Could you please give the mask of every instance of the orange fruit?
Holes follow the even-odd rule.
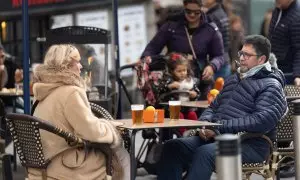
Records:
[[[212,104],[211,103],[214,99],[214,98],[209,92],[207,96],[208,104]]]
[[[209,94],[211,94],[214,98],[219,94],[219,90],[215,89],[211,89],[213,90],[210,90]]]
[[[207,95],[207,99],[209,104],[216,98],[219,93],[219,90],[215,89],[214,89],[210,90],[210,91]]]
[[[215,82],[214,89],[216,89],[220,91],[223,89],[224,83],[224,79],[222,77],[218,77]]]
[[[153,106],[149,106],[145,109],[148,111],[155,111],[155,108]]]

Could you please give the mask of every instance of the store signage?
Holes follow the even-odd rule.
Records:
[[[67,0],[28,0],[28,6],[31,7],[29,6],[40,5],[44,5],[58,3],[64,2]],[[16,8],[20,7],[22,5],[22,1],[24,0],[11,0],[11,7]]]
[[[92,1],[96,2],[100,0],[27,0],[29,9],[41,8],[46,7],[50,7],[54,5],[62,5],[62,6],[66,5],[79,4],[87,2],[92,2]],[[0,14],[3,12],[11,12],[17,10],[21,10],[23,0],[1,0],[0,13]]]

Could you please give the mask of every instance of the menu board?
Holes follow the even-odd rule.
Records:
[[[76,25],[82,26],[86,26],[95,27],[103,29],[109,29],[109,25],[108,23],[109,18],[108,11],[106,10],[98,10],[96,11],[80,12],[76,14]],[[95,50],[95,52],[101,63],[104,64],[105,58],[105,46],[100,44],[89,44],[89,46],[93,47]],[[112,69],[112,65],[110,49],[111,49],[109,44],[108,59],[108,69],[110,70]]]
[[[134,5],[132,6],[127,6],[119,7],[118,11],[119,39],[120,65],[121,66],[136,62],[139,58],[144,49],[147,44],[146,18],[145,15],[145,5]],[[97,27],[110,30],[112,29],[109,23],[109,15],[108,11],[102,11],[97,11],[80,12],[76,14],[76,25],[88,26]],[[95,45],[90,45],[95,48],[96,53],[100,60],[104,63],[104,45]],[[112,66],[111,54],[109,50],[108,56],[109,62],[108,66],[110,71]]]
[[[73,21],[72,14],[66,14],[62,15],[56,15],[51,17],[53,24],[52,22],[51,29],[53,29],[67,26],[71,26],[73,25]]]
[[[145,5],[136,5],[130,6],[120,7],[118,11],[119,37],[120,60],[120,66],[121,66],[133,63],[137,61],[141,55],[147,43],[146,21],[145,14]]]

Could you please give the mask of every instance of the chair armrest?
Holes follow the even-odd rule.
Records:
[[[269,163],[271,159],[271,156],[274,150],[274,145],[271,139],[265,135],[261,133],[251,133],[245,132],[247,133],[240,133],[239,135],[242,143],[245,140],[255,138],[262,138],[266,140],[270,146],[270,154],[269,154],[267,159],[267,163]]]

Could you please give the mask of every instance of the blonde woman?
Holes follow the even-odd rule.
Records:
[[[123,168],[121,176],[113,179],[129,179],[129,156],[125,149],[120,147],[120,138],[116,129],[117,124],[103,119],[99,119],[92,114],[86,94],[84,83],[80,76],[80,72],[82,67],[80,63],[80,55],[77,49],[72,45],[65,44],[63,45],[54,45],[50,47],[45,56],[44,64],[37,67],[34,72],[34,76],[35,82],[33,86],[33,91],[35,99],[39,101],[34,113],[35,116],[48,121],[65,130],[73,133],[82,138],[92,142],[107,143],[111,144],[111,148],[115,151]],[[48,179],[71,180],[99,180],[106,179],[105,157],[101,152],[89,151],[87,155],[83,150],[71,149],[61,154],[57,158],[53,159],[47,169],[47,175]],[[54,155],[62,149],[69,147],[65,140],[53,134],[42,131],[41,134],[44,154],[47,158]],[[29,179],[41,179],[42,172],[37,169],[29,169]]]

